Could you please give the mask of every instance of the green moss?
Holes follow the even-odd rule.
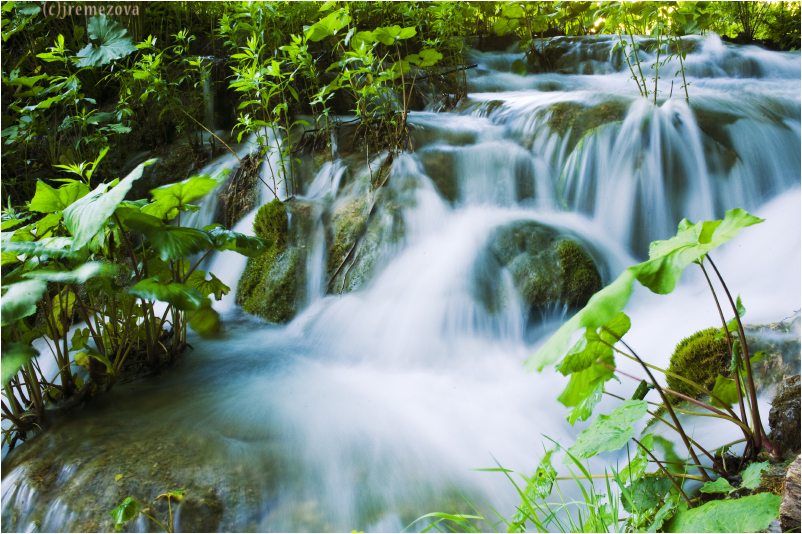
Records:
[[[303,267],[298,249],[275,247],[262,256],[250,260],[238,284],[236,301],[245,312],[261,317],[273,323],[282,324],[291,320],[297,312],[297,296],[300,280],[299,268]]]
[[[491,238],[491,250],[499,264],[509,270],[522,301],[532,308],[564,303],[570,306],[584,306],[592,294],[602,288],[601,277],[593,260],[576,241],[561,236],[555,229],[533,221],[518,221],[498,229]],[[477,296],[491,313],[499,306],[493,296],[493,274],[487,281],[484,277],[483,267],[477,273]]]
[[[288,230],[288,220],[286,208],[282,202],[275,198],[273,201],[262,206],[257,213],[253,225],[254,233],[259,237],[273,239],[277,249],[286,246]]]
[[[693,381],[711,390],[715,383],[717,375],[729,376],[731,359],[726,340],[722,339],[717,341],[714,338],[718,329],[712,327],[705,330],[700,331],[682,340],[677,346],[670,360],[669,371]],[[693,398],[701,396],[699,390],[676,378],[667,375],[666,380],[669,388]]]
[[[564,240],[557,246],[562,273],[562,287],[561,300],[572,306],[583,307],[594,293],[602,289],[602,280],[593,260],[576,242],[569,240]]]
[[[541,113],[548,114],[547,123],[550,130],[557,133],[562,137],[570,132],[569,144],[568,148],[572,149],[587,132],[605,124],[624,121],[628,107],[628,103],[623,101],[609,101],[595,106],[587,106],[574,102],[560,102],[547,107]]]
[[[423,165],[426,175],[430,177],[441,197],[448,202],[455,202],[459,197],[459,190],[457,176],[454,170],[455,160],[453,151],[437,150],[423,150],[419,155],[420,160]]]

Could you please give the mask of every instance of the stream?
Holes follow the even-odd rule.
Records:
[[[568,380],[551,368],[528,374],[522,364],[574,310],[556,305],[533,316],[518,297],[508,269],[483,267],[495,229],[519,221],[537,221],[585,243],[607,285],[625,268],[646,258],[650,241],[672,237],[683,216],[694,222],[722,218],[725,211],[739,206],[764,219],[712,254],[730,289],[743,298],[749,324],[775,323],[801,309],[800,54],[725,44],[715,36],[695,38],[685,63],[691,104],[686,103],[676,60],[662,67],[657,105],[639,96],[626,66],[611,57],[611,38],[563,38],[563,72],[520,76],[511,69],[520,52],[468,50],[468,96],[454,111],[438,113],[436,97],[425,111],[410,113],[413,151],[395,157],[386,186],[397,195],[404,232],[400,238],[381,241],[371,277],[357,290],[327,294],[324,213],[362,195],[365,171],[338,159],[305,174],[298,199],[310,206],[312,226],[306,242],[305,281],[298,313],[288,325],[275,326],[243,312],[235,302],[236,286],[248,260],[231,252],[218,253],[204,265],[233,289],[215,306],[223,315],[224,331],[211,339],[189,334],[191,346],[175,366],[160,375],[119,386],[5,456],[2,475],[2,530],[7,531],[93,531],[113,528],[107,512],[129,495],[145,503],[167,490],[186,489],[187,499],[173,509],[177,531],[398,531],[432,511],[472,513],[466,501],[493,518],[489,505],[510,518],[520,497],[504,475],[474,470],[498,465],[531,475],[552,439],[567,447],[588,422],[571,427],[557,398]],[[633,321],[628,344],[649,361],[664,368],[679,340],[720,321],[703,275],[689,268],[675,292],[660,297],[637,285],[626,311]],[[692,427],[695,439],[715,446],[738,439],[738,428],[704,422]],[[595,473],[626,460],[626,452],[600,455],[589,462]],[[199,227],[210,223],[216,200],[212,194],[189,223]],[[477,295],[477,279],[489,280],[498,305],[490,309]],[[629,399],[636,384],[609,382],[609,390]],[[256,209],[236,224],[235,231],[251,234]],[[159,529],[141,517],[125,528],[132,531]],[[594,413],[609,413],[619,401],[605,397]],[[636,363],[619,361],[622,370],[640,376]],[[235,158],[222,155],[213,165],[233,167]],[[574,483],[564,485],[566,498],[577,492]],[[380,153],[371,163],[374,172],[386,155]],[[767,419],[769,399],[763,398],[762,413]],[[272,199],[264,188],[262,203]]]

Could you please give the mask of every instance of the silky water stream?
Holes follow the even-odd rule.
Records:
[[[557,305],[532,314],[519,299],[508,269],[488,267],[488,243],[497,228],[516,221],[539,221],[585,243],[607,284],[627,266],[644,258],[649,241],[673,236],[680,218],[711,219],[739,206],[765,219],[714,254],[729,287],[745,299],[748,323],[773,323],[800,309],[800,54],[725,45],[715,36],[699,40],[686,62],[691,97],[689,106],[675,78],[672,98],[667,99],[674,65],[664,66],[657,106],[637,96],[635,85],[610,57],[610,40],[566,39],[564,73],[520,76],[510,70],[520,52],[469,52],[478,67],[468,73],[469,95],[456,112],[412,112],[414,152],[395,157],[387,184],[402,200],[403,237],[380,245],[373,277],[357,291],[326,294],[326,243],[322,213],[362,194],[359,172],[340,159],[306,178],[300,200],[311,206],[313,225],[306,243],[306,281],[297,316],[287,325],[275,326],[241,312],[233,297],[245,260],[228,252],[212,258],[206,266],[233,289],[217,306],[224,318],[224,331],[214,339],[189,338],[193,346],[171,371],[117,388],[9,454],[2,467],[2,528],[8,531],[80,531],[112,528],[107,511],[130,495],[145,503],[167,490],[185,489],[188,497],[174,510],[176,530],[347,531],[399,531],[428,511],[467,511],[463,496],[490,515],[486,503],[510,517],[519,499],[514,488],[501,474],[472,471],[497,464],[528,474],[537,466],[547,436],[567,446],[587,423],[569,426],[557,397],[568,381],[551,369],[529,375],[522,364],[572,311]],[[638,287],[627,309],[633,324],[628,344],[657,365],[665,365],[679,339],[717,323],[717,313],[702,276],[689,269],[675,293],[660,297]],[[696,424],[693,436],[714,446],[739,437],[733,428]],[[489,308],[477,295],[478,278],[491,285],[498,305]],[[598,472],[621,457],[606,453],[590,463]],[[235,230],[251,233],[255,210],[238,223]],[[611,384],[613,392],[630,397],[633,383]],[[608,413],[616,402],[605,398],[596,413]],[[128,530],[154,529],[140,517]],[[624,371],[641,374],[630,362],[622,361]]]

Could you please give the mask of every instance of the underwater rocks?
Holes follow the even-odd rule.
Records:
[[[577,239],[548,226],[532,221],[517,221],[496,229],[491,235],[488,247],[489,253],[484,261],[477,265],[476,276],[476,296],[492,314],[504,304],[499,294],[498,285],[494,282],[497,269],[506,268],[509,272],[520,300],[529,311],[556,305],[564,305],[576,308],[582,308],[594,293],[602,288],[602,278],[593,258]]]

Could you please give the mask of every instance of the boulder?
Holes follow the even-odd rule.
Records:
[[[783,487],[782,499],[780,507],[780,523],[783,532],[800,531],[800,456],[797,456],[795,460],[790,464],[787,471]]]
[[[311,218],[312,208],[309,204],[295,200],[281,201],[275,200],[259,209],[254,224],[254,231],[257,236],[273,239],[275,244],[271,250],[259,257],[250,259],[238,283],[236,301],[245,312],[255,315],[274,323],[281,324],[289,322],[296,314],[305,289],[306,247],[306,239],[311,228]],[[290,226],[288,214],[292,215],[292,223]]]
[[[514,285],[521,300],[530,311],[558,304],[576,308],[582,308],[594,293],[602,288],[602,279],[594,259],[576,237],[564,234],[553,228],[534,221],[517,221],[494,230],[489,241],[489,255],[478,265],[476,280],[477,297],[490,312],[494,312],[502,303],[497,300],[498,292],[493,290],[493,264],[505,268],[510,272]]]

